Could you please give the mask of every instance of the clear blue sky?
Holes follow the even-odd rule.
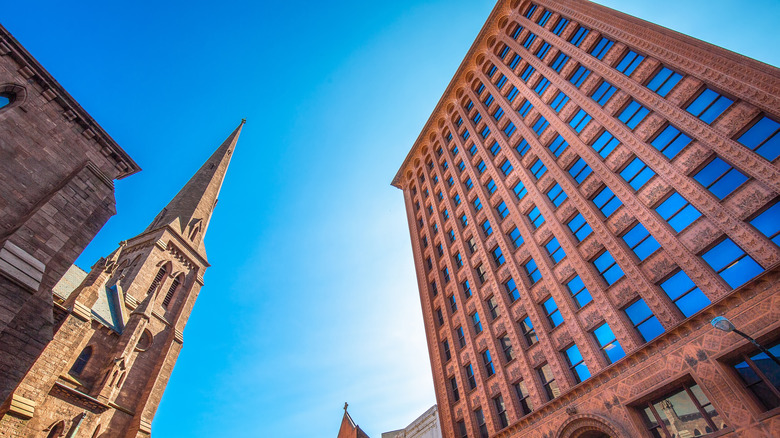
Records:
[[[152,427],[156,437],[335,437],[346,400],[356,421],[373,437],[408,424],[435,402],[402,196],[390,182],[494,4],[489,0],[277,2],[200,1],[134,2],[81,1],[77,7],[68,2],[45,0],[33,3],[18,1],[4,5],[2,22],[145,170],[117,183],[118,216],[112,218],[78,261],[85,269],[119,242],[141,231],[244,116],[248,119],[205,241],[212,266],[185,333],[184,347]],[[719,0],[601,1],[605,4],[774,65],[780,65],[780,37],[774,20],[780,15],[780,1],[752,0],[748,14],[744,2]]]

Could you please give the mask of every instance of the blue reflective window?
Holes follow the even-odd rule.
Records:
[[[506,203],[503,200],[496,208],[497,213],[501,219],[502,219],[506,218],[509,213],[508,210]]]
[[[470,135],[470,134],[467,128],[461,135],[464,140],[468,139]]]
[[[559,17],[558,21],[553,29],[553,33],[559,36],[560,36],[563,31],[568,24],[569,20],[563,17]]]
[[[549,123],[541,114],[534,124],[532,128],[532,129],[537,135],[541,136],[542,134],[549,125]]]
[[[572,118],[569,122],[570,125],[577,133],[581,133],[587,124],[591,121],[592,117],[584,110],[580,109]]]
[[[568,289],[574,299],[576,303],[579,309],[592,301],[591,295],[579,276],[576,276],[566,283]]]
[[[647,88],[657,93],[662,97],[666,97],[668,94],[681,79],[682,75],[673,71],[666,67],[662,67],[652,78],[647,84]]]
[[[625,353],[608,324],[604,323],[593,331],[594,336],[607,361],[611,364],[625,357]]]
[[[482,354],[483,362],[486,371],[486,375],[489,377],[495,374],[495,370],[489,350],[485,350]],[[479,420],[480,428],[485,424],[484,419],[480,421]],[[481,333],[481,322],[479,325],[480,329],[477,333]],[[475,332],[476,330],[476,324],[475,326]]]
[[[633,99],[619,115],[618,119],[627,125],[630,129],[634,129],[650,112],[647,108],[643,106],[634,100]]]
[[[583,241],[586,237],[592,233],[592,229],[584,218],[581,213],[577,213],[567,224],[573,234],[579,242]]]
[[[467,364],[465,368],[466,369],[467,379],[469,383],[470,388],[473,389],[477,388],[477,384],[474,375],[473,368],[471,364]]]
[[[444,280],[444,282],[447,283],[450,281],[450,276],[449,271],[447,267],[446,267],[441,270]]]
[[[477,124],[482,118],[481,114],[477,111],[475,114],[475,116],[473,118],[474,123]]]
[[[569,41],[575,46],[579,47],[583,41],[590,31],[589,29],[580,26],[573,34]]]
[[[636,157],[619,173],[631,186],[636,191],[640,190],[652,177],[656,175],[654,171],[647,166],[644,162],[637,157]]]
[[[496,121],[500,121],[500,120],[504,113],[504,110],[500,107],[496,107],[496,109],[493,115],[493,116]]]
[[[627,76],[630,76],[633,72],[644,59],[644,56],[638,54],[632,50],[628,50],[628,51],[621,61],[618,64],[615,69],[623,73]]]
[[[504,131],[505,134],[508,138],[512,136],[516,129],[515,125],[511,122],[510,121],[504,130]]]
[[[567,195],[560,185],[557,182],[547,193],[548,198],[549,198],[555,207],[559,207],[564,200],[567,199]]]
[[[496,83],[496,87],[500,90],[507,81],[507,79],[505,75],[501,74],[497,82]]]
[[[517,26],[513,33],[512,31],[511,37],[516,40],[518,40],[517,39],[524,28],[523,26],[517,25]]]
[[[534,206],[527,215],[532,224],[535,229],[542,225],[545,221],[545,219],[539,210],[537,206]]]
[[[748,179],[745,175],[718,157],[717,157],[694,175],[695,179],[717,197],[722,200],[731,193]]]
[[[531,45],[532,45],[536,38],[536,36],[533,32],[529,32],[524,41],[522,44],[526,49],[529,49]]]
[[[592,173],[592,170],[582,158],[578,158],[578,159],[568,170],[570,174],[579,185]]]
[[[523,79],[526,83],[535,70],[535,68],[529,64],[526,67],[523,71],[520,76]]]
[[[529,346],[533,345],[538,342],[538,337],[533,326],[532,322],[529,317],[525,317],[519,324],[524,337],[526,341]]]
[[[691,316],[700,310],[708,306],[711,302],[706,296],[685,273],[681,270],[668,279],[660,283],[660,286],[671,300],[686,318]]]
[[[456,124],[459,128],[462,125],[463,121],[462,117],[459,117],[456,122]]]
[[[473,184],[471,178],[467,178],[467,179],[464,183],[464,184],[468,192],[473,186]]]
[[[459,326],[456,330],[456,334],[458,338],[460,347],[462,348],[466,346],[465,338],[465,334],[461,326]],[[474,383],[473,387],[476,387],[476,383]],[[473,377],[473,372],[471,374]],[[469,367],[470,369],[470,364]]]
[[[535,54],[539,59],[543,59],[544,57],[548,52],[550,48],[551,47],[549,43],[545,42],[543,42],[543,43],[537,50]]]
[[[0,108],[6,107],[6,106],[10,105],[11,101],[11,99],[9,96],[4,94],[0,94]]]
[[[497,187],[495,181],[491,178],[485,185],[486,188],[489,194],[491,195],[496,191]]]
[[[518,200],[521,200],[527,193],[527,191],[522,182],[523,181],[518,181],[516,185],[513,188],[513,190],[516,195]]]
[[[558,92],[550,104],[551,108],[553,108],[558,114],[569,100],[569,97],[565,95],[562,91],[558,91]]]
[[[780,245],[780,202],[777,202],[765,211],[754,218],[750,223],[769,239],[773,241],[775,244]]]
[[[763,115],[755,124],[736,140],[771,162],[774,161],[780,154],[780,123],[777,122]]]
[[[559,325],[564,321],[562,316],[552,296],[543,303],[543,307],[547,316],[548,320],[553,328],[557,327]]]
[[[492,234],[492,228],[490,222],[487,220],[485,220],[482,224],[481,226],[486,237]]]
[[[505,289],[508,296],[513,303],[519,299],[520,295],[515,282],[512,278],[509,278],[504,284]]]
[[[461,255],[459,252],[455,254],[454,259],[455,262],[458,269],[463,267],[463,260]]]
[[[539,82],[534,89],[534,90],[540,97],[544,92],[549,86],[550,82],[548,79],[543,77]]]
[[[540,159],[537,159],[532,165],[530,168],[531,172],[535,177],[537,180],[541,178],[547,170],[546,166],[544,165]]]
[[[524,156],[528,151],[530,149],[530,145],[528,143],[525,139],[521,139],[521,140],[515,148],[518,153],[520,156]]]
[[[460,205],[461,201],[460,195],[456,193],[453,197],[453,202],[456,206]]]
[[[620,143],[609,131],[606,130],[593,142],[592,147],[602,156],[605,160],[608,156]]]
[[[638,223],[623,235],[623,239],[631,250],[632,250],[641,262],[643,260],[660,248],[660,244],[657,241],[647,230],[641,223]]]
[[[504,45],[498,56],[502,59],[506,56],[509,51],[510,50],[508,46]]]
[[[448,133],[446,137],[447,144],[448,143],[450,143],[452,141],[453,137],[452,133]]]
[[[515,54],[509,64],[510,69],[514,70],[522,59],[521,55]]]
[[[559,263],[566,255],[560,244],[554,236],[545,246],[546,250],[547,250],[548,254],[555,264]]]
[[[608,251],[606,251],[595,259],[593,263],[600,275],[608,285],[611,285],[624,276],[624,274],[622,270]]]
[[[674,192],[671,196],[664,201],[655,208],[656,212],[665,220],[666,220],[673,229],[679,233],[701,216],[700,212],[678,193]]]
[[[491,132],[489,127],[486,124],[482,130],[480,133],[480,134],[483,139],[487,137],[490,133]]]
[[[545,10],[544,12],[537,21],[540,26],[545,26],[545,25],[549,19],[552,14],[550,10]]]
[[[531,4],[524,15],[527,18],[531,18],[531,17],[536,10],[537,9],[537,5],[532,3]]]
[[[590,70],[581,65],[580,65],[574,73],[569,80],[576,87],[580,87],[585,80],[590,74]]]
[[[486,165],[484,161],[485,160],[480,160],[480,162],[476,165],[477,169],[480,174],[484,173],[486,169]]]
[[[461,216],[460,220],[463,227],[466,227],[468,224],[468,219],[466,214],[465,213]]]
[[[482,209],[482,205],[480,200],[479,197],[476,197],[473,202],[473,204],[475,211],[479,211]]]
[[[506,95],[507,100],[511,103],[515,98],[518,95],[519,91],[516,87],[512,85],[509,89]]]
[[[492,63],[487,73],[487,76],[491,78],[492,78],[497,71],[497,67],[494,65]],[[466,108],[469,110],[470,110],[470,108]]]
[[[505,176],[507,176],[512,172],[513,168],[512,163],[508,160],[506,158],[500,166],[500,168],[502,172]]]
[[[494,99],[492,95],[493,94],[488,93],[484,101],[485,106],[488,107],[493,103]]]
[[[533,107],[533,106],[530,101],[526,100],[525,100],[523,104],[519,107],[518,112],[522,117],[526,117],[530,111]]]
[[[577,383],[579,383],[591,377],[591,375],[577,346],[573,345],[565,350],[565,357]]]
[[[498,143],[498,142],[494,140],[489,149],[491,155],[496,156],[501,149],[501,147]]]
[[[514,247],[517,248],[521,245],[522,245],[524,241],[517,227],[515,226],[508,234],[508,235],[512,242]]]
[[[734,101],[706,87],[703,92],[692,102],[686,107],[686,111],[699,118],[704,122],[710,124],[730,106]]]
[[[500,266],[504,264],[505,263],[505,259],[502,251],[500,247],[501,246],[496,246],[492,251],[493,258],[496,265],[496,266]]]
[[[604,187],[594,198],[593,201],[594,205],[604,214],[605,218],[609,218],[622,204],[620,200],[608,187]]]
[[[747,254],[729,238],[727,238],[706,252],[702,254],[702,258],[733,288],[737,288],[761,273],[763,269],[756,261]]]
[[[618,90],[613,85],[606,81],[602,81],[598,88],[594,91],[591,97],[595,101],[601,106],[603,107],[610,98]]]
[[[640,334],[645,342],[647,342],[657,337],[665,331],[663,327],[649,308],[641,298],[625,309],[625,313],[629,318],[634,326]]]
[[[669,124],[651,143],[654,147],[664,154],[668,159],[672,159],[684,148],[691,142],[691,138],[686,135],[673,126]]]
[[[560,73],[563,68],[568,60],[571,58],[562,52],[559,52],[559,53],[554,60],[551,65],[552,69],[559,73]]]
[[[614,44],[614,42],[603,36],[602,36],[596,45],[591,49],[590,54],[600,60],[602,60],[608,51]]]
[[[569,145],[561,135],[559,134],[552,140],[548,147],[555,156],[558,157],[564,152]]]

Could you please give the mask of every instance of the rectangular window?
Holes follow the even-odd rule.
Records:
[[[630,76],[633,72],[640,64],[644,60],[644,56],[638,54],[632,50],[629,49],[622,59],[615,68],[616,70],[625,74],[626,76]]]
[[[722,114],[734,101],[706,87],[701,94],[692,102],[686,107],[686,111],[708,124],[710,124]]]
[[[537,21],[540,26],[544,27],[552,14],[550,10],[545,10],[544,12]]]
[[[524,28],[523,26],[517,25],[516,29],[515,30],[511,35],[513,39],[517,40],[517,39]]]
[[[673,159],[677,154],[691,142],[691,138],[681,132],[672,125],[668,125],[651,143],[654,147],[664,154],[669,160]]]
[[[491,225],[488,220],[485,220],[482,224],[481,226],[486,237],[492,234],[492,230]]]
[[[551,46],[548,42],[543,42],[543,43],[537,50],[535,54],[539,59],[543,59],[544,57],[548,52]]]
[[[501,171],[504,175],[506,178],[512,172],[513,168],[512,164],[509,160],[505,159],[500,166]]]
[[[466,280],[461,283],[462,290],[464,295],[466,299],[470,298],[472,296],[472,292],[468,280]]]
[[[517,227],[514,227],[508,234],[512,242],[514,247],[517,248],[521,245],[522,245],[524,241]]]
[[[562,52],[559,52],[559,53],[554,60],[551,65],[551,68],[555,71],[559,73],[560,73],[567,62],[570,58],[570,57],[566,55]]]
[[[492,319],[495,320],[499,315],[498,310],[498,306],[497,301],[495,297],[491,296],[486,301],[487,306]]]
[[[549,123],[541,114],[531,129],[539,136],[543,135],[542,134],[549,125]]]
[[[450,280],[450,276],[449,271],[447,267],[446,266],[443,270],[442,268],[442,273],[444,280],[445,283],[448,283]]]
[[[468,225],[468,219],[466,214],[464,213],[460,218],[461,223],[464,228]]]
[[[454,180],[452,176],[449,176],[447,180],[447,184],[450,188],[451,187],[454,185]]]
[[[486,371],[486,375],[489,377],[495,374],[495,370],[489,350],[485,350],[482,354],[483,363]]]
[[[509,138],[510,138],[515,131],[516,129],[515,125],[510,121],[504,130],[504,132],[508,139]]]
[[[757,352],[750,355],[746,354],[741,355],[737,361],[741,361],[732,366],[744,384],[763,406],[764,410],[771,410],[780,407],[780,365],[773,362],[765,352]],[[776,342],[768,347],[769,352],[776,357],[780,357],[780,343]]]
[[[476,247],[476,241],[474,237],[470,237],[467,241],[468,246],[471,254],[475,253],[477,248]]]
[[[602,36],[596,45],[591,49],[590,54],[600,60],[603,60],[604,57],[609,50],[614,44],[614,42],[607,38]]]
[[[560,206],[567,197],[566,193],[557,182],[547,193],[547,195],[550,200],[556,208]]]
[[[726,427],[725,423],[698,385],[684,384],[660,398],[641,406],[641,412],[647,429],[652,436],[669,438],[683,436],[709,435],[709,432],[717,431]],[[675,419],[674,423],[667,426],[670,421],[669,417]],[[680,413],[689,413],[686,416]]]
[[[644,260],[661,247],[657,241],[647,230],[641,223],[637,223],[627,232],[622,237],[628,246],[636,255],[640,262]]]
[[[518,112],[522,117],[526,117],[530,111],[533,107],[533,106],[530,101],[526,100],[525,100],[518,110]]]
[[[460,348],[464,348],[466,345],[465,336],[463,328],[460,325],[456,330],[456,334],[458,338]]]
[[[581,65],[580,65],[574,73],[569,80],[574,86],[579,88],[585,80],[590,75],[590,70]]]
[[[514,384],[513,385],[514,388],[519,401],[519,404],[522,412],[522,416],[528,415],[533,411],[533,407],[531,399],[523,380]]]
[[[678,233],[688,226],[701,216],[701,213],[677,192],[673,192],[669,197],[655,208],[656,212]]]
[[[495,98],[491,95],[493,94],[488,93],[484,101],[485,106],[488,107],[493,103],[494,99]]]
[[[467,179],[464,183],[465,186],[468,192],[473,186],[473,184],[471,178],[467,178]]]
[[[456,379],[455,377],[451,377],[450,380],[451,391],[453,399],[453,401],[458,401],[460,398],[459,392]]]
[[[577,275],[567,282],[566,285],[569,291],[574,299],[576,304],[579,309],[592,301],[592,297],[581,278]]]
[[[523,138],[518,144],[515,149],[521,157],[525,155],[525,153],[527,153],[530,148],[530,146],[527,141]]]
[[[480,133],[480,136],[484,139],[489,135],[491,131],[490,130],[488,126],[486,126],[488,125],[484,126]]]
[[[514,358],[513,348],[511,344],[511,339],[506,335],[500,338],[500,344],[502,349],[504,353],[505,359],[508,362],[512,361]]]
[[[579,47],[587,35],[589,34],[590,30],[581,26],[573,33],[573,34],[569,41],[572,44],[577,47]]]
[[[543,77],[538,83],[534,89],[534,90],[540,97],[544,92],[549,86],[550,82],[548,79]]]
[[[467,378],[469,384],[469,388],[473,390],[477,387],[476,379],[475,378],[472,365],[468,363],[465,367]]]
[[[523,71],[520,76],[523,80],[523,81],[527,82],[530,77],[534,72],[535,68],[529,64],[526,67]]]
[[[543,307],[547,318],[553,329],[563,323],[563,318],[561,314],[553,297],[549,297],[543,304]]]
[[[582,158],[578,158],[578,160],[570,167],[568,171],[574,180],[580,185],[592,172],[591,168],[587,164]]]
[[[457,304],[456,299],[454,295],[450,295],[448,299],[449,301],[451,312],[454,313],[457,311]]]
[[[474,104],[472,100],[469,100],[465,107],[466,110],[469,111],[474,108]],[[491,71],[494,72],[495,72],[496,67],[494,66],[493,65]],[[491,75],[492,77],[492,72]]]
[[[456,193],[453,197],[453,203],[457,206],[459,206],[461,203],[461,199],[459,195],[459,194]]]
[[[770,240],[774,242],[775,244],[780,245],[780,202],[778,202],[773,205],[750,221],[751,224],[760,232]]]
[[[592,144],[593,149],[597,151],[602,158],[606,159],[608,156],[620,143],[609,131],[605,130],[603,132]]]
[[[648,181],[656,175],[654,171],[647,166],[643,161],[636,157],[619,173],[635,191],[639,191]]]
[[[569,145],[559,133],[551,142],[548,147],[557,159],[564,152]]]
[[[738,246],[729,238],[725,238],[724,240],[707,251],[702,254],[702,257],[710,266],[717,273],[728,283],[730,287],[736,288],[746,283],[764,270],[753,258],[746,254],[744,250]]]
[[[482,332],[482,327],[481,323],[480,318],[477,312],[475,312],[475,313],[471,315],[472,323],[475,333],[478,334]]]
[[[532,323],[529,317],[525,317],[520,323],[521,332],[523,333],[524,338],[529,346],[531,346],[538,342],[538,337],[536,333]]]
[[[510,69],[514,70],[522,59],[521,55],[515,54],[509,64]]]
[[[569,100],[569,97],[565,95],[562,91],[558,91],[555,97],[550,104],[551,108],[557,112],[555,113],[559,113],[562,109]]]
[[[682,75],[671,70],[664,65],[650,80],[647,84],[647,88],[655,92],[662,97],[666,97],[668,94],[681,79]]]
[[[594,329],[593,334],[601,351],[603,353],[609,364],[611,364],[625,357],[625,353],[608,324],[605,323]]]
[[[537,228],[542,225],[545,221],[545,219],[539,210],[537,206],[534,206],[527,214],[529,220],[534,228]]]
[[[529,32],[524,41],[522,44],[526,49],[529,49],[531,45],[532,45],[536,38],[536,37],[535,33]]]
[[[630,129],[634,129],[649,114],[649,110],[634,100],[632,100],[619,115],[618,118],[621,122],[625,123]]]
[[[584,110],[580,109],[572,118],[569,122],[570,126],[578,133],[581,133],[582,131],[593,118]]]
[[[614,94],[617,90],[617,88],[608,82],[604,80],[594,92],[591,96],[594,101],[603,107]]]
[[[604,187],[594,198],[593,201],[594,205],[604,214],[605,218],[609,218],[618,208],[622,206],[622,202],[614,194],[608,187]]]
[[[506,56],[509,51],[509,47],[505,45],[503,45],[503,47],[498,56],[502,59]]]
[[[501,74],[499,77],[499,78],[496,83],[496,87],[500,90],[507,81],[507,79],[505,75]]]
[[[480,264],[475,268],[480,284],[484,284],[486,280],[486,271],[482,264]]]
[[[497,267],[499,267],[505,263],[505,258],[501,249],[500,246],[496,246],[492,251],[493,258],[495,263]]]
[[[737,141],[763,157],[769,161],[774,161],[780,154],[780,123],[777,122],[763,115],[755,124],[737,139]]]
[[[445,339],[442,343],[442,347],[445,359],[445,361],[449,361],[451,358],[451,354],[449,345],[448,340]]]
[[[708,306],[711,302],[687,275],[681,270],[669,278],[659,284],[659,285],[684,316],[688,318],[702,309]]]
[[[488,433],[487,426],[485,421],[484,414],[481,408],[474,410],[479,430],[479,438],[488,438]]]
[[[509,213],[508,210],[507,205],[503,201],[498,205],[496,207],[496,211],[500,218],[502,219],[506,218]]]
[[[553,29],[553,33],[559,36],[560,36],[565,28],[568,24],[569,20],[561,16]]]
[[[457,164],[456,166],[459,171],[462,172],[465,170],[465,165],[463,161],[464,160],[460,160]]]
[[[567,224],[573,234],[579,243],[583,240],[592,233],[592,229],[584,218],[581,213],[578,212]]]
[[[507,100],[508,100],[511,104],[517,95],[518,95],[519,91],[515,86],[511,86],[508,91],[506,95]]]
[[[443,313],[442,312],[440,308],[437,308],[436,310],[436,314],[439,327],[440,325],[441,327],[444,323]]]
[[[647,342],[657,337],[665,331],[663,327],[649,308],[644,301],[640,298],[624,310],[626,314],[645,342]]]
[[[624,276],[623,271],[608,251],[605,251],[592,262],[600,275],[608,285],[611,285]]]
[[[577,346],[578,345],[572,345],[564,351],[567,362],[576,382],[579,383],[591,377],[589,370]]]
[[[560,390],[551,370],[549,364],[545,364],[538,368],[537,371],[539,375],[548,400],[552,400],[560,395]]]
[[[545,246],[546,250],[547,250],[548,254],[555,264],[559,263],[566,255],[564,251],[557,240],[554,236]]]
[[[716,157],[692,177],[718,198],[722,200],[734,191],[748,179],[745,175],[720,158]]]
[[[489,194],[490,195],[494,194],[497,188],[496,184],[492,178],[486,183],[485,187]]]
[[[541,178],[547,170],[546,166],[543,163],[540,159],[538,159],[531,165],[530,170],[531,172],[537,180]]]
[[[479,197],[477,197],[473,200],[473,205],[476,213],[482,209],[482,205],[480,200]]]
[[[476,90],[476,94],[479,96],[485,89],[485,85],[481,83],[480,83]]]
[[[461,135],[464,140],[468,139],[470,135],[470,134],[467,128]]]
[[[527,191],[522,182],[523,181],[518,181],[516,185],[513,188],[514,193],[515,193],[518,200],[521,200],[527,193]]]
[[[497,107],[495,112],[494,112],[493,116],[496,121],[500,121],[500,120],[504,113],[504,111],[501,107]]]
[[[433,296],[437,296],[438,292],[437,285],[436,281],[432,281],[430,284],[431,288],[431,293],[432,291]]]
[[[497,429],[502,429],[508,426],[508,419],[506,410],[504,402],[502,396],[498,395],[493,399],[497,414],[498,424]],[[549,11],[545,12],[549,14]]]
[[[508,296],[513,303],[518,300],[520,296],[515,282],[511,277],[504,283],[504,287],[506,291]]]
[[[524,267],[530,283],[532,285],[538,282],[542,278],[541,274],[538,269],[538,267],[534,259],[530,258],[524,265]]]
[[[459,438],[468,438],[468,434],[465,423],[463,420],[457,421],[457,425],[459,436]]]
[[[481,114],[477,111],[475,114],[475,116],[473,117],[473,121],[476,125],[482,118]]]
[[[459,252],[457,252],[454,257],[454,260],[457,268],[459,269],[463,267],[463,261],[462,257]]]
[[[452,243],[456,241],[456,237],[454,232],[451,228],[447,233],[450,241]]]

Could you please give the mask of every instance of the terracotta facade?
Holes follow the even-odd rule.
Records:
[[[750,390],[738,371],[744,358],[757,353],[743,337],[715,330],[708,322],[715,316],[725,315],[742,331],[772,346],[780,336],[779,238],[780,73],[779,69],[587,1],[571,0],[527,2],[499,0],[392,183],[404,194],[443,436],[637,437],[644,436],[780,436],[780,410]]]

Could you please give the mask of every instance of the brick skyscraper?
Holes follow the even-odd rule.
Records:
[[[587,437],[780,436],[780,367],[739,335],[715,330],[708,322],[721,314],[780,356],[780,247],[780,168],[780,70],[759,62],[604,7],[580,0],[501,1],[496,5],[392,183],[403,190],[442,427],[446,437]]]

